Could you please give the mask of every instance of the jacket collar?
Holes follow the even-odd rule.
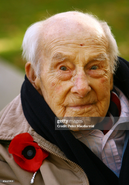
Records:
[[[23,113],[20,95],[18,95],[11,103],[0,112],[0,132],[1,130],[0,140],[9,141],[10,141],[18,134],[27,132],[33,137],[34,141],[38,143],[39,147],[40,146],[49,152],[59,156],[63,158],[66,158],[65,154],[55,145],[51,143],[42,137],[34,131],[27,121]]]

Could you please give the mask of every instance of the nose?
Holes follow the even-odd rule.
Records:
[[[74,85],[71,90],[72,93],[75,93],[79,95],[79,97],[85,97],[91,90],[90,83],[85,73],[84,72],[80,72],[82,73],[76,74],[77,75],[73,77],[73,81]]]

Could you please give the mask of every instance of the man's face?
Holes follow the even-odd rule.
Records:
[[[110,68],[107,53],[107,43],[105,38],[100,34],[94,31],[90,31],[87,33],[77,31],[75,34],[71,33],[64,34],[55,36],[50,38],[47,43],[48,50],[47,50],[41,66],[41,70],[40,77],[38,83],[41,90],[43,96],[45,100],[57,117],[105,117],[109,107],[110,99],[110,91],[112,88],[112,76],[110,72]]]

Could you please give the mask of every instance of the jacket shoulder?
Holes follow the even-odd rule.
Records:
[[[12,140],[15,136],[16,135],[23,132],[28,132],[30,126],[29,125],[24,115],[22,108],[20,96],[19,94],[15,99],[4,108],[0,113],[0,140]]]

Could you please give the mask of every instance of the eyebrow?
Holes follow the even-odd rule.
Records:
[[[72,57],[69,55],[67,53],[67,55],[63,53],[59,52],[55,53],[52,57],[53,64],[54,66],[54,63],[58,61],[58,62],[62,62],[68,59],[70,57],[68,56]],[[108,59],[108,57],[106,53],[101,53],[92,57],[91,58],[90,62],[97,61],[104,61]]]
[[[108,59],[107,54],[99,54],[99,55],[94,57],[92,60],[95,61],[93,60],[103,61],[107,59],[107,57]]]
[[[64,55],[61,53],[55,53],[53,57],[52,56],[52,60],[59,60],[63,61],[67,59],[68,57]]]

